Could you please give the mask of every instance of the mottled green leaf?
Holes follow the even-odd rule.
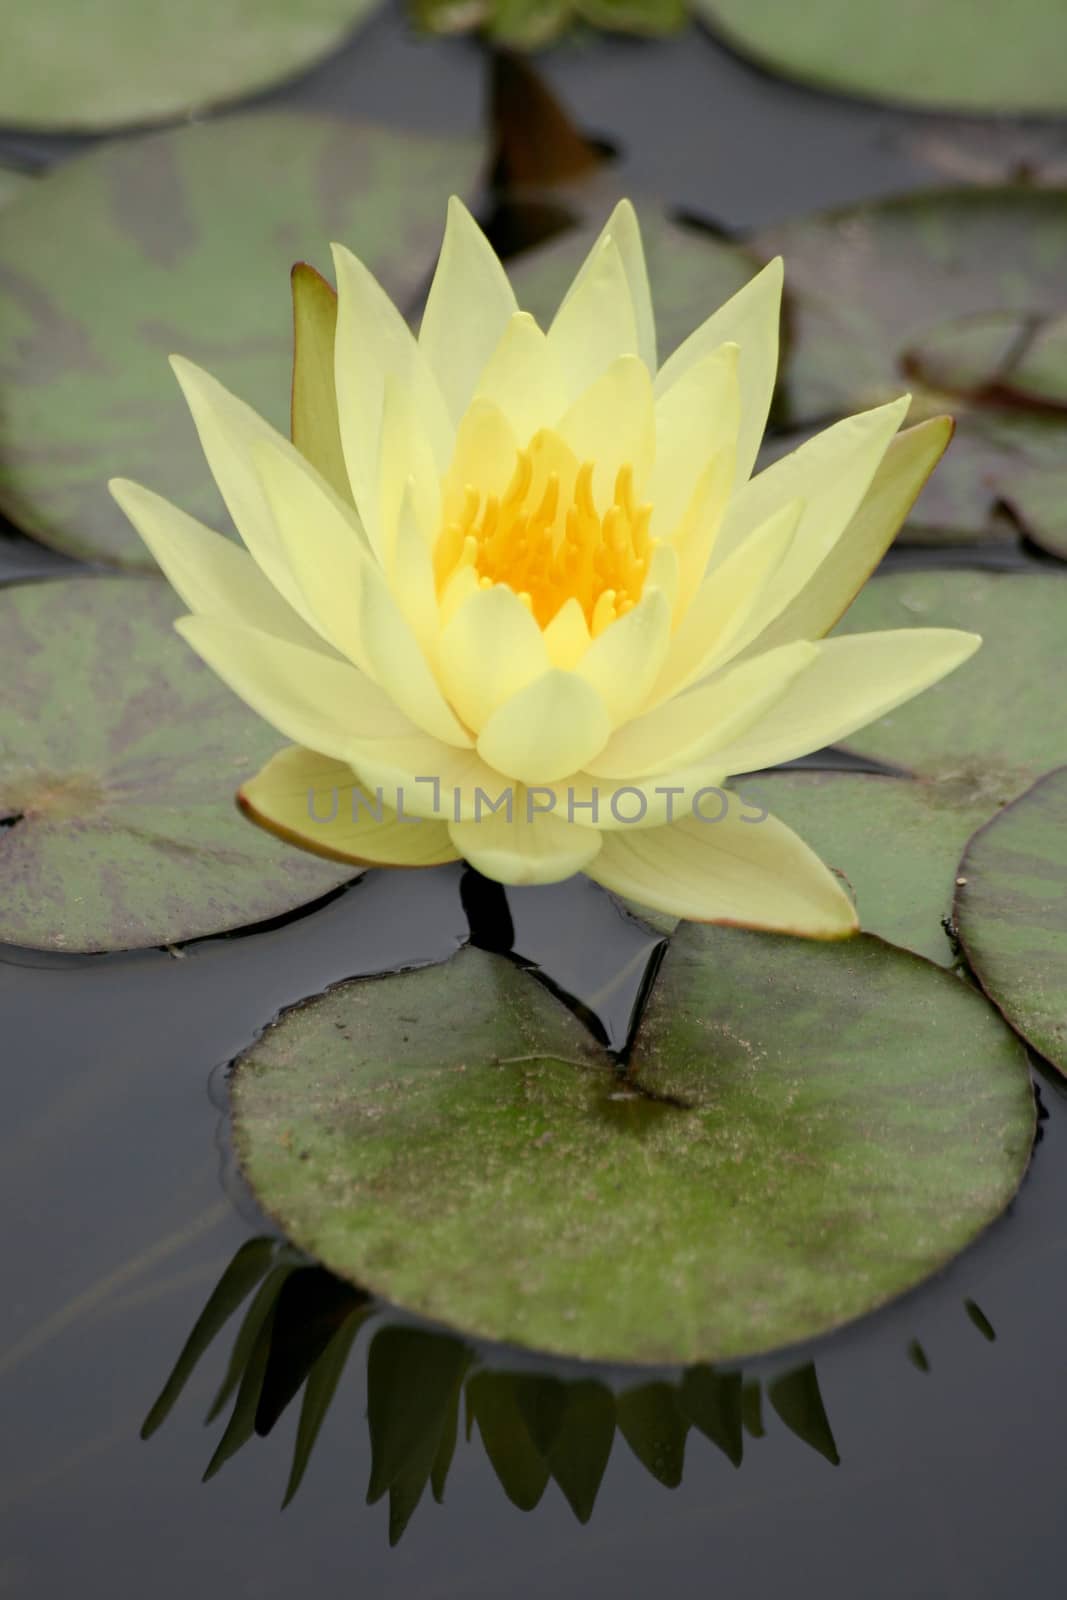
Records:
[[[1049,666],[1062,660],[1067,628],[1067,577],[1049,573],[993,575],[960,571],[905,573],[879,576],[862,590],[837,631],[843,633],[909,628],[959,627],[981,634],[984,644],[966,664],[915,699],[849,738],[850,750],[941,782],[957,784],[988,804],[989,813],[1016,796],[1040,774],[1067,761],[1067,733],[1061,676]]]
[[[986,992],[1011,1024],[1044,1056],[1067,1076],[1067,766],[1048,774],[973,836],[960,862],[955,908],[962,942],[971,965]]]
[[[29,175],[8,169],[0,168],[0,207],[4,206],[23,192],[28,184],[32,181]]]
[[[1003,534],[1005,504],[1034,539],[1058,553],[1067,553],[1067,419],[1035,411],[1033,401],[1060,403],[1067,386],[1067,358],[1061,320],[1067,309],[1067,193],[1019,187],[921,194],[810,216],[763,231],[752,243],[760,253],[785,255],[791,340],[783,376],[783,409],[794,426],[872,406],[909,389],[915,394],[912,418],[948,409],[957,416],[958,434],[909,520],[915,528],[981,537]]]
[[[171,621],[182,609],[165,583],[147,578],[83,576],[0,590],[0,655],[7,667],[0,717],[0,940],[32,947],[76,951],[111,950],[169,944],[269,919],[314,900],[359,873],[291,849],[243,821],[233,801],[238,783],[261,766],[278,744],[278,735],[236,699],[172,632]]]
[[[674,938],[638,1034],[627,1084],[567,1011],[509,962],[469,948],[446,966],[372,983],[354,981],[284,1015],[240,1060],[232,1084],[237,1152],[256,1193],[294,1239],[331,1267],[426,1315],[483,1335],[578,1356],[666,1362],[726,1358],[812,1336],[856,1316],[920,1281],[966,1245],[1010,1200],[1029,1158],[1034,1106],[1020,1046],[978,994],[918,958],[865,937],[838,946],[688,926]],[[565,1484],[556,1468],[573,1394],[531,1436],[578,1512],[592,1502],[595,1460]]]
[[[695,11],[728,43],[771,70],[820,88],[882,101],[974,112],[1062,113],[1067,107],[1067,60],[1063,50],[1064,18],[1061,0],[1017,0],[1009,7],[996,0],[899,0],[890,6],[835,0],[691,0]]]
[[[377,7],[378,0],[229,0],[221,7],[216,0],[79,0],[33,0],[5,30],[4,49],[0,56],[0,123],[52,130],[108,128],[166,120],[264,89],[304,69],[339,46],[353,27]]]
[[[295,113],[259,113],[101,146],[31,186],[0,213],[0,508],[25,531],[70,554],[148,568],[152,560],[105,489],[110,475],[136,478],[222,529],[229,526],[166,356],[175,351],[202,365],[285,432],[289,427],[291,335],[288,278],[295,259],[328,262],[330,240],[340,240],[361,256],[400,304],[408,304],[432,268],[442,233],[448,194],[472,190],[483,158],[477,140],[410,134]]]

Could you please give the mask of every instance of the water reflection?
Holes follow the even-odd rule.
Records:
[[[672,1489],[682,1482],[688,1438],[695,1430],[740,1468],[748,1441],[764,1438],[764,1403],[799,1440],[835,1466],[840,1459],[812,1361],[765,1381],[704,1364],[685,1369],[678,1378],[637,1379],[616,1389],[598,1378],[569,1378],[532,1367],[509,1371],[490,1364],[477,1345],[452,1335],[402,1323],[381,1323],[367,1344],[367,1418],[372,1456],[368,1503],[388,1497],[390,1543],[397,1543],[427,1490],[442,1500],[462,1421],[467,1442],[479,1441],[508,1500],[523,1511],[533,1511],[554,1481],[581,1523],[589,1520],[618,1434],[652,1478]],[[208,1413],[209,1423],[229,1414],[203,1477],[209,1479],[256,1435],[267,1436],[303,1390],[284,1505],[297,1493],[361,1327],[385,1308],[274,1238],[254,1238],[240,1247],[204,1307],[141,1431],[146,1440],[163,1424],[199,1361],[237,1312],[244,1308],[222,1382]],[[975,1302],[966,1302],[967,1315],[986,1339],[996,1335]],[[907,1353],[915,1365],[928,1372],[926,1357],[915,1340]]]

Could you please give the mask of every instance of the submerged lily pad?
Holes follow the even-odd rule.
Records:
[[[1067,109],[1067,68],[1063,47],[1063,12],[1060,0],[1017,0],[1009,7],[996,0],[899,0],[893,5],[856,4],[854,0],[715,0],[691,0],[695,9],[727,43],[772,70],[816,87],[882,101],[972,112],[1058,113]]]
[[[921,194],[808,217],[762,232],[752,243],[763,254],[783,253],[787,263],[791,340],[784,375],[783,405],[792,426],[864,408],[910,389],[915,395],[914,414],[950,410],[957,416],[958,435],[909,521],[917,526],[982,536],[1001,531],[998,514],[1005,505],[1028,534],[1056,554],[1067,554],[1067,411],[1067,343],[1062,332],[1067,305],[1067,192],[1020,187]]]
[[[970,963],[983,988],[1013,1026],[1067,1077],[1067,767],[1049,773],[975,835],[960,862],[956,900],[956,913],[961,939]]]
[[[169,627],[181,608],[166,584],[151,579],[82,577],[29,584],[0,591],[0,655],[6,666],[5,694],[0,710],[0,942],[65,951],[103,951],[169,944],[269,919],[314,901],[357,873],[286,847],[243,821],[234,804],[234,790],[277,746],[277,735],[220,684]]]
[[[0,62],[0,123],[48,130],[82,130],[163,121],[267,88],[304,69],[339,46],[355,25],[376,8],[380,0],[229,0],[222,6],[211,0],[113,0],[34,0],[6,30]]]
[[[105,145],[41,180],[0,211],[0,508],[21,528],[69,554],[148,569],[152,560],[105,489],[111,474],[139,479],[220,528],[228,525],[166,356],[175,350],[203,365],[279,427],[288,430],[291,346],[290,267],[303,255],[326,261],[329,241],[338,238],[359,253],[401,305],[410,301],[431,268],[440,240],[448,194],[472,190],[482,159],[480,144],[469,139],[399,133],[327,118],[270,112]]]
[[[1008,1204],[1027,1165],[1035,1115],[1023,1050],[978,994],[920,959],[864,936],[840,946],[688,926],[674,939],[642,1023],[626,1079],[552,996],[503,959],[469,947],[446,966],[375,982],[350,982],[285,1014],[239,1061],[232,1083],[236,1149],[261,1204],[327,1266],[418,1312],[478,1334],[580,1357],[666,1362],[727,1358],[813,1336],[861,1314],[922,1280],[960,1250]]]

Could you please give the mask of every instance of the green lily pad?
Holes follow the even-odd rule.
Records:
[[[750,803],[757,802],[794,828],[831,867],[845,877],[855,896],[862,928],[944,967],[953,966],[957,955],[943,924],[951,912],[957,864],[967,840],[989,817],[1000,797],[977,791],[969,781],[900,778],[865,774],[802,771],[760,774],[737,785]]]
[[[4,206],[23,192],[32,179],[26,174],[8,169],[0,168],[0,207]]]
[[[287,432],[292,347],[289,269],[303,255],[325,258],[331,238],[356,249],[401,304],[409,302],[429,272],[439,245],[448,194],[472,190],[483,157],[477,140],[399,133],[311,116],[270,112],[105,145],[36,183],[0,212],[0,507],[21,529],[70,554],[150,570],[152,560],[105,489],[115,473],[143,481],[218,527],[229,526],[166,357],[175,350],[199,363]]]
[[[994,0],[955,0],[899,0],[895,6],[857,5],[853,0],[806,0],[802,6],[787,0],[692,0],[695,11],[728,43],[770,70],[819,88],[880,101],[974,112],[1059,113],[1067,109],[1067,67],[1063,47],[1063,11],[1059,0],[1019,0],[1010,8]]]
[[[862,590],[837,631],[843,633],[912,627],[959,627],[980,633],[984,644],[964,666],[914,700],[852,736],[847,747],[857,754],[907,769],[918,776],[957,786],[994,810],[1018,796],[1040,774],[1067,761],[1067,721],[1063,715],[1063,683],[1049,664],[1061,661],[1067,629],[1067,578],[1051,572],[999,574],[950,571],[881,575]]]
[[[682,0],[413,0],[411,10],[418,25],[428,32],[445,35],[482,30],[496,43],[514,49],[537,49],[555,40],[574,23],[585,23],[604,31],[654,37],[677,31],[686,21],[686,10]]]
[[[977,993],[917,957],[867,937],[832,945],[688,926],[674,938],[640,1029],[626,1080],[554,998],[507,961],[470,947],[445,966],[375,982],[349,982],[285,1014],[240,1060],[231,1085],[237,1153],[261,1204],[328,1267],[430,1317],[477,1334],[580,1357],[659,1362],[728,1359],[816,1335],[870,1310],[936,1271],[1000,1213],[1016,1190],[1029,1158],[1035,1111],[1021,1046]],[[588,1493],[577,1484],[567,1491],[575,1505]]]
[[[69,131],[108,128],[167,120],[265,89],[301,71],[340,46],[350,31],[377,7],[378,0],[229,0],[225,7],[212,0],[97,0],[89,7],[80,0],[39,0],[21,11],[17,26],[7,28],[0,63],[0,123],[28,128]]]
[[[957,879],[956,914],[961,938],[971,966],[986,992],[1011,1024],[1067,1077],[1067,770],[1066,766],[1048,774],[973,836],[962,858]]]
[[[227,691],[170,630],[180,606],[167,585],[150,579],[80,577],[7,588],[0,593],[0,656],[9,666],[0,721],[0,941],[58,951],[103,951],[171,944],[272,918],[313,901],[358,873],[287,847],[242,820],[232,798],[242,778],[260,767],[278,743],[274,732]]]
[[[1018,187],[914,195],[809,217],[764,231],[752,243],[761,254],[782,253],[786,259],[791,333],[782,397],[786,419],[795,426],[862,409],[909,389],[914,393],[913,418],[950,409],[957,417],[958,435],[909,520],[913,526],[985,536],[1001,533],[1005,506],[1033,539],[1056,554],[1067,554],[1067,343],[1063,331],[1067,302],[1067,191]]]
[[[721,239],[704,229],[673,223],[651,204],[637,202],[655,310],[659,358],[663,359],[759,270],[761,263],[744,248]],[[551,320],[584,257],[600,232],[604,219],[601,215],[595,225],[578,227],[509,263],[509,270],[520,304],[546,326]]]

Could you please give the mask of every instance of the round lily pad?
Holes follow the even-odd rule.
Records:
[[[220,528],[228,525],[166,356],[176,351],[199,363],[282,429],[288,428],[292,338],[289,272],[300,257],[325,258],[330,240],[339,239],[357,251],[400,303],[408,303],[425,279],[439,246],[448,194],[470,192],[483,157],[477,140],[400,133],[308,115],[269,112],[108,144],[35,183],[0,211],[0,508],[22,529],[73,555],[149,569],[152,560],[105,489],[112,474],[137,478]]]
[[[856,4],[854,0],[807,0],[800,6],[785,0],[692,0],[696,10],[725,41],[769,69],[816,87],[885,102],[976,112],[1060,113],[1067,109],[1067,68],[1063,48],[1063,11],[1059,0],[1017,0],[1010,8],[992,0],[898,0],[894,6]]]
[[[745,284],[759,270],[761,263],[744,248],[720,239],[707,230],[673,223],[652,205],[637,204],[652,293],[659,357],[662,361],[721,304]],[[583,225],[518,258],[508,266],[520,305],[547,327],[603,223],[602,214],[594,225]]]
[[[1048,774],[974,835],[963,856],[957,880],[956,913],[961,939],[971,965],[984,989],[1010,1023],[1067,1077],[1067,770],[1066,766]]]
[[[1029,1160],[1035,1113],[1023,1049],[978,993],[915,956],[866,936],[833,945],[689,925],[674,938],[647,1009],[625,1079],[553,997],[509,962],[469,947],[448,965],[373,982],[350,982],[285,1014],[239,1061],[232,1082],[235,1139],[242,1166],[264,1208],[327,1266],[416,1311],[474,1333],[578,1357],[650,1362],[717,1360],[809,1338],[856,1317],[921,1281],[969,1243],[1011,1200]]]
[[[848,747],[855,753],[907,769],[920,776],[955,785],[988,804],[989,813],[1018,796],[1038,775],[1067,761],[1067,720],[1063,714],[1063,683],[1049,664],[1061,661],[1067,629],[1067,578],[1054,573],[1001,574],[949,571],[881,575],[862,590],[837,631],[845,633],[916,627],[959,627],[979,633],[984,644],[966,664],[917,698],[849,738]]]
[[[265,89],[306,68],[339,46],[354,26],[377,7],[378,0],[228,0],[224,6],[210,0],[96,0],[34,0],[5,31],[4,49],[0,59],[0,124],[51,130],[85,130],[167,120]]]
[[[237,785],[267,759],[279,742],[273,731],[226,690],[170,629],[180,607],[166,584],[149,578],[79,577],[13,587],[0,591],[0,657],[8,665],[0,721],[0,942],[65,951],[103,951],[170,944],[266,920],[309,903],[359,874],[287,847],[242,820],[233,801]]]
[[[32,181],[28,175],[8,169],[0,168],[0,207],[6,205],[24,190],[27,184]]]
[[[1067,192],[1023,186],[914,195],[804,218],[760,233],[752,243],[762,255],[783,253],[787,264],[791,340],[783,375],[782,409],[793,426],[872,406],[907,389],[914,393],[913,416],[950,410],[957,417],[958,435],[908,522],[916,526],[981,536],[1000,532],[1005,507],[1035,541],[1057,554],[1067,553],[1067,340],[1062,336],[1067,303]]]
[[[951,776],[916,779],[852,773],[799,771],[760,774],[737,784],[749,804],[759,803],[794,829],[851,886],[863,929],[949,968],[956,960],[955,944],[945,926],[951,914],[957,864],[969,837],[987,820],[1000,799],[967,778],[958,780]]]

